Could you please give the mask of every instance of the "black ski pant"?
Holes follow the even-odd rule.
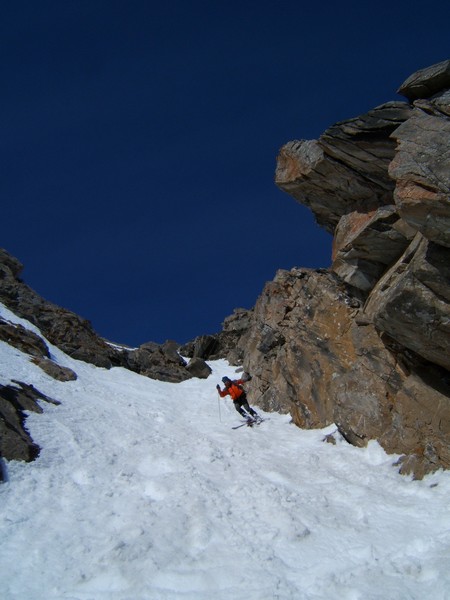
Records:
[[[237,399],[233,401],[235,409],[245,418],[247,415],[244,411],[244,410],[252,416],[256,418],[257,414],[249,405],[245,394],[242,395]]]

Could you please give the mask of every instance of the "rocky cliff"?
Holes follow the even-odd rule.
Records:
[[[157,379],[180,381],[192,376],[208,377],[209,369],[203,359],[226,357],[253,375],[248,389],[250,401],[267,410],[288,411],[299,428],[314,428],[336,423],[337,429],[350,443],[361,446],[376,438],[388,452],[398,454],[401,471],[419,477],[450,464],[450,61],[443,62],[413,74],[398,90],[408,101],[389,102],[355,118],[333,125],[317,140],[298,140],[287,143],[278,156],[275,179],[276,185],[312,210],[318,223],[335,236],[330,268],[315,270],[297,268],[280,272],[267,284],[251,310],[238,309],[225,320],[221,333],[200,336],[180,350],[182,355],[192,357],[188,365],[180,356],[174,343],[144,345],[137,349],[117,348],[96,335],[88,321],[45,301],[20,280],[21,263],[0,249],[0,300],[16,313],[38,326],[47,339],[72,356],[108,368],[117,364]],[[36,399],[44,399],[22,381],[0,390],[0,423],[11,454],[5,453],[5,444],[0,449],[7,458],[31,459],[39,452],[23,428],[23,410],[33,410]],[[0,323],[0,338],[25,350],[40,367],[63,381],[77,376],[53,364],[44,340],[4,321]],[[13,439],[9,434],[15,428],[18,433]]]
[[[330,269],[314,271],[300,268],[278,272],[274,280],[267,284],[250,315],[251,324],[237,342],[246,370],[254,374],[249,398],[264,408],[289,412],[299,427],[321,427],[335,422],[342,435],[353,444],[364,446],[369,439],[377,439],[388,452],[401,454],[401,471],[420,477],[433,470],[450,465],[450,60],[414,73],[398,90],[409,101],[385,103],[363,115],[331,126],[319,139],[287,142],[278,155],[275,180],[278,187],[312,210],[318,223],[335,235]]]
[[[371,439],[377,439],[388,452],[400,454],[401,471],[418,477],[437,469],[450,467],[450,60],[416,72],[397,90],[409,101],[388,102],[360,116],[333,125],[317,140],[293,140],[280,149],[274,181],[281,189],[312,210],[318,223],[334,236],[330,269],[311,270],[298,268],[277,273],[275,279],[267,284],[252,311],[238,311],[226,320],[216,342],[232,362],[240,362],[253,376],[249,391],[250,400],[267,410],[290,412],[296,425],[303,428],[323,427],[334,422],[342,435],[351,443],[362,447]],[[194,345],[194,350],[205,356],[201,344]]]

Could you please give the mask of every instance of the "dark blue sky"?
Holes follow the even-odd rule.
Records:
[[[246,2],[110,0],[15,0],[0,7],[1,123],[1,245],[25,263],[24,280],[46,298],[89,319],[97,331],[110,340],[131,344],[172,339],[184,342],[200,334],[219,332],[223,320],[236,306],[250,308],[278,268],[330,266],[331,237],[316,226],[308,210],[277,189],[273,182],[277,150],[289,140],[317,138],[332,123],[361,114],[383,102],[400,98],[395,91],[412,72],[450,57],[449,2],[346,2],[252,1]]]

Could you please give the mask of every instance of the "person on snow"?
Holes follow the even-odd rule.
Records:
[[[260,419],[259,415],[249,406],[245,390],[242,386],[249,378],[241,379],[232,381],[226,376],[221,379],[224,385],[224,389],[222,391],[219,384],[216,387],[221,398],[230,395],[233,401],[235,408],[240,415],[247,419],[251,417],[256,420]]]

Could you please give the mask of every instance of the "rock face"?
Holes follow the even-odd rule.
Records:
[[[249,385],[249,399],[265,409],[289,412],[299,427],[320,427],[334,423],[349,442],[361,446],[376,438],[388,452],[399,454],[402,473],[412,472],[417,478],[440,467],[450,468],[450,82],[450,60],[412,74],[399,90],[412,102],[389,102],[357,118],[334,125],[317,140],[288,142],[280,151],[275,176],[276,185],[312,210],[318,223],[334,235],[331,269],[279,271],[273,282],[268,283],[249,316],[250,324],[242,331],[234,352],[243,357],[244,368],[254,376]]]

